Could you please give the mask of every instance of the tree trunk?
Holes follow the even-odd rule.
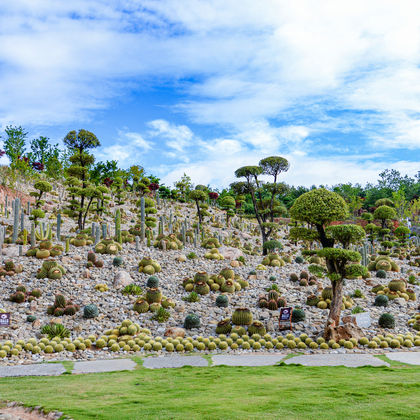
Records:
[[[268,254],[268,250],[265,248],[264,247],[265,242],[267,242],[268,236],[267,238],[267,234],[265,230],[266,229],[261,229],[262,238],[263,252],[263,256],[264,256]]]
[[[202,225],[202,217],[200,209],[198,200],[196,200],[197,213],[198,215],[199,220],[199,224]]]
[[[330,306],[330,310],[326,327],[324,331],[324,338],[327,340],[331,339],[334,335],[334,333],[339,324],[342,304],[343,282],[341,278],[340,280],[332,282],[332,287],[333,295],[332,300]]]

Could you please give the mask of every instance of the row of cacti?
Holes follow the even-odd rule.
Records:
[[[193,278],[185,278],[182,283],[184,289],[188,292],[193,291],[200,295],[205,295],[213,291],[220,291],[224,293],[233,293],[249,286],[249,283],[243,279],[230,268],[224,268],[217,274],[210,275],[206,272],[202,271],[196,273]]]
[[[414,315],[413,316],[408,322],[408,325],[415,329],[416,331],[420,332],[420,313],[418,313]]]
[[[28,291],[25,286],[21,285],[19,285],[16,289],[16,291],[10,295],[9,300],[16,303],[22,303],[27,301],[30,302],[40,297],[41,297],[42,293],[40,289],[33,289],[32,291]]]
[[[114,352],[162,351],[171,352],[197,351],[239,349],[247,350],[274,349],[281,350],[285,348],[294,349],[316,349],[325,350],[341,348],[352,349],[356,347],[380,348],[394,348],[420,346],[420,330],[417,335],[407,334],[392,335],[394,334],[378,335],[371,338],[363,337],[358,340],[351,338],[347,340],[329,340],[327,343],[323,337],[311,338],[306,334],[296,336],[291,333],[274,337],[266,333],[264,325],[258,321],[253,321],[246,329],[242,326],[233,326],[229,333],[221,333],[216,337],[212,336],[206,337],[199,336],[182,338],[160,337],[153,337],[150,331],[129,320],[125,320],[116,328],[108,330],[101,336],[91,335],[86,338],[78,337],[72,341],[70,337],[70,331],[60,324],[45,325],[40,332],[49,336],[39,339],[19,340],[15,343],[9,340],[0,343],[0,358],[18,356],[24,351],[35,354],[43,352],[47,354],[51,353],[82,351],[88,348],[105,349]],[[198,316],[194,314],[187,314],[183,325],[187,328],[199,328],[200,321]],[[227,323],[222,323],[221,327]]]
[[[264,265],[265,266],[276,267],[280,267],[285,266],[286,262],[291,262],[291,261],[290,257],[280,257],[280,255],[276,254],[270,254],[266,256],[265,256],[261,262],[260,264]]]

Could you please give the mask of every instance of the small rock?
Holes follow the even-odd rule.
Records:
[[[185,337],[186,332],[185,331],[183,328],[176,327],[172,327],[167,329],[164,334],[165,337],[170,337],[174,338],[181,337],[181,338]]]

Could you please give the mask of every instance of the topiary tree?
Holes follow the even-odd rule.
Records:
[[[376,200],[375,205],[377,207],[379,207],[385,205],[390,207],[394,207],[395,205],[393,201],[391,199],[387,198],[383,198]]]
[[[406,226],[400,226],[396,228],[394,232],[395,236],[403,243],[405,243],[409,236],[411,232],[409,228]]]
[[[240,168],[235,171],[236,178],[245,178],[245,182],[235,183],[231,185],[232,189],[238,194],[249,193],[251,196],[254,212],[261,231],[263,246],[278,226],[274,222],[274,217],[284,213],[284,207],[275,197],[286,191],[286,184],[277,182],[279,175],[289,169],[289,163],[285,158],[278,156],[272,156],[263,159],[259,162],[259,166],[245,166]],[[261,175],[268,175],[273,177],[273,183],[263,183],[259,177]],[[263,247],[263,255],[267,255],[268,250]]]
[[[30,192],[30,195],[36,198],[35,208],[36,207],[37,208],[41,207],[44,203],[45,202],[41,200],[43,194],[51,191],[52,187],[50,183],[46,181],[39,181],[34,184],[34,188],[39,191],[36,191]]]
[[[394,219],[396,219],[397,216],[394,208],[390,207],[386,205],[381,205],[383,206],[380,206],[374,211],[373,216],[375,220],[380,220],[382,229],[385,229],[387,220]]]
[[[69,208],[71,215],[77,217],[77,223],[80,230],[84,229],[87,216],[93,199],[99,195],[94,186],[89,181],[90,176],[89,171],[95,160],[93,156],[86,150],[100,146],[100,142],[94,134],[86,130],[82,129],[77,132],[74,130],[69,132],[64,139],[65,144],[73,154],[70,158],[71,165],[66,170],[66,174],[68,178],[68,190],[72,198]]]
[[[343,219],[348,215],[347,205],[342,197],[333,192],[320,188],[306,193],[297,198],[290,211],[292,217],[296,220],[307,222],[315,228],[300,228],[301,236],[306,239],[316,234],[323,248],[317,252],[318,256],[325,258],[326,266],[326,273],[332,284],[332,290],[333,294],[328,318],[324,333],[325,339],[337,338],[343,295],[343,282],[350,271],[353,277],[365,275],[366,268],[356,263],[360,262],[361,256],[358,252],[349,250],[349,246],[362,240],[365,234],[362,228],[356,225],[347,225],[327,226],[333,221]],[[340,242],[343,248],[334,248],[335,242]]]
[[[202,204],[207,198],[207,193],[200,189],[196,189],[191,191],[190,191],[188,195],[189,198],[195,201],[196,206],[197,210],[197,215],[199,220],[199,224],[201,225],[203,221],[203,211]]]
[[[235,214],[234,210],[236,206],[236,202],[233,196],[225,196],[219,200],[219,202],[220,208],[226,211],[226,225],[229,226],[229,221],[231,216]]]

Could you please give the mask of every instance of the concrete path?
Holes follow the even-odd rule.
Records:
[[[72,373],[76,374],[89,373],[110,372],[115,371],[134,370],[137,365],[133,360],[129,359],[111,359],[109,360],[83,361],[74,363],[74,367]]]
[[[285,361],[286,364],[300,364],[306,366],[344,366],[349,367],[372,366],[388,366],[390,364],[369,354],[314,354],[312,355],[303,355],[290,358]]]
[[[248,355],[231,355],[227,354],[225,355],[216,355],[212,356],[213,365],[242,366],[270,366],[275,364],[281,361],[285,356],[284,354],[276,354],[256,355],[252,354]]]
[[[21,365],[13,366],[0,366],[0,377],[8,377],[31,376],[58,376],[67,371],[61,363],[44,363],[42,364]]]
[[[287,364],[300,364],[306,366],[344,366],[349,367],[372,366],[390,366],[388,363],[370,354],[345,354],[327,353],[325,354],[318,354],[302,355],[290,358],[284,361]],[[225,354],[211,355],[213,366],[225,365],[230,366],[272,366],[284,360],[285,354],[274,353],[272,354],[243,354],[239,355]],[[174,355],[147,357],[143,358],[143,366],[148,369],[171,368],[177,368],[185,366],[204,367],[209,366],[209,360],[199,355],[191,356],[172,354]],[[43,363],[27,365],[7,366],[0,366],[0,377],[35,376],[57,376],[67,371],[61,363]],[[74,362],[73,374],[92,373],[133,370],[138,366],[132,359],[110,359],[106,360]],[[420,352],[396,352],[385,354],[389,359],[415,365],[420,365]]]
[[[420,352],[397,352],[393,353],[388,353],[384,355],[391,360],[409,364],[418,365],[420,365]]]
[[[143,366],[150,369],[167,368],[177,368],[185,366],[206,367],[209,365],[209,361],[200,356],[184,356],[172,355],[174,356],[169,356],[149,357],[144,359]]]

